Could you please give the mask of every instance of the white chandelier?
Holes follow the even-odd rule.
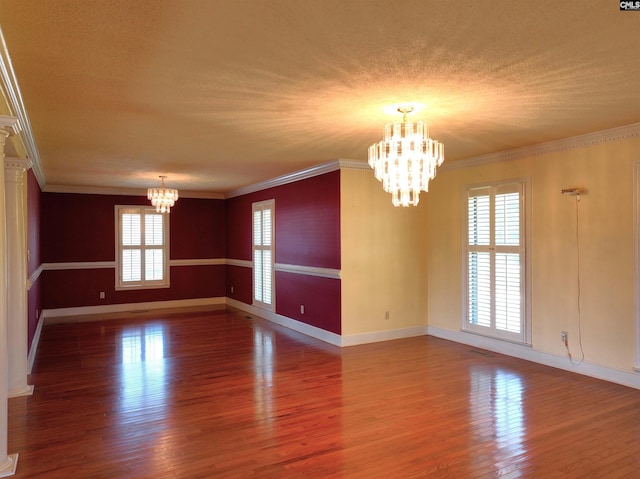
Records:
[[[384,190],[392,194],[392,202],[394,206],[418,206],[420,190],[428,192],[428,184],[435,176],[437,167],[444,162],[444,145],[428,137],[428,126],[420,121],[413,123],[407,121],[407,114],[413,111],[413,106],[401,106],[397,110],[403,114],[403,121],[387,124],[384,129],[384,140],[369,147],[368,154],[368,164],[374,169],[376,179],[382,182]]]
[[[148,188],[148,199],[151,200],[151,204],[156,207],[156,211],[162,213],[169,213],[171,208],[178,199],[178,193],[177,189],[170,188],[166,188],[164,182],[166,176],[161,176],[161,187],[157,188]]]

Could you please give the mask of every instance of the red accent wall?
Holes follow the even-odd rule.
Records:
[[[130,196],[53,193],[43,193],[41,214],[42,259],[47,263],[115,261],[115,205],[149,205],[145,197]],[[43,272],[42,305],[44,309],[198,298],[225,296],[226,278],[226,265],[171,266],[170,277],[171,287],[145,290],[115,291],[115,269],[87,269],[51,270]],[[170,215],[170,259],[223,259],[226,248],[225,229],[226,225],[224,200],[180,198],[172,209]],[[101,291],[105,292],[105,299],[98,298]]]
[[[227,265],[227,287],[226,296],[235,300],[248,304],[252,303],[252,268],[241,267],[232,265]]]
[[[270,199],[275,199],[275,235],[276,259],[277,263],[340,269],[340,172],[337,171],[277,187],[267,189],[227,200],[227,258],[252,261],[251,243],[252,225],[252,203]]]
[[[43,272],[42,302],[45,308],[50,309],[111,304],[119,304],[214,297],[225,297],[225,265],[204,265],[202,266],[186,266],[172,267],[170,272],[171,288],[165,288],[134,290],[114,290],[115,270],[110,268],[98,269],[51,270]],[[99,291],[105,291],[105,299],[99,299]]]
[[[171,259],[193,259],[226,258],[226,212],[224,200],[180,198],[170,212],[171,240]]]
[[[323,175],[233,198],[227,200],[227,258],[252,261],[252,203],[270,199],[275,199],[275,263],[336,269],[341,268],[340,245],[340,171],[335,171]],[[299,274],[277,273],[275,283],[276,313],[339,334],[341,322],[340,280],[323,278]],[[233,274],[228,267],[227,294],[249,305],[253,302],[251,268],[238,267]],[[229,294],[230,281],[236,281],[240,286],[234,286],[235,296]],[[300,303],[311,309],[303,315],[299,314]],[[231,274],[237,275],[238,279],[232,278]]]
[[[321,268],[340,269],[340,172],[336,171],[315,177],[226,200],[214,200],[181,198],[172,209],[170,215],[170,258],[176,260],[225,258],[252,261],[252,203],[268,199],[275,199],[275,263]],[[113,268],[89,269],[46,270],[41,276],[41,307],[45,309],[227,296],[247,304],[252,304],[252,268],[232,265],[171,266],[171,287],[145,290],[115,291],[115,272]],[[40,205],[40,258],[45,263],[115,261],[114,205],[148,205],[148,200],[141,196],[92,195],[56,193],[42,193]],[[341,330],[341,280],[291,273],[277,272],[275,282],[276,313],[339,334]],[[300,304],[305,305],[305,314],[300,314]],[[106,299],[98,298],[101,291],[106,293]]]
[[[29,252],[27,262],[27,274],[29,278],[37,271],[41,264],[40,233],[41,209],[41,191],[34,173],[30,168],[27,172],[27,202],[26,206],[27,212],[27,247]],[[36,330],[41,309],[41,280],[39,276],[31,286],[27,295],[28,346],[28,350],[30,351]]]
[[[337,334],[341,334],[341,283],[340,279],[323,278],[277,271],[275,280],[276,286],[276,313]],[[304,315],[300,311],[300,305],[304,305]]]

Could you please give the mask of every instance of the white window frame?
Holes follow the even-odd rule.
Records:
[[[137,205],[115,205],[115,214],[116,276],[115,290],[122,290],[148,289],[161,288],[166,288],[170,287],[170,261],[169,214],[165,213],[164,214],[158,213],[154,207],[150,207]],[[123,214],[141,214],[141,245],[137,246],[125,246],[122,242],[122,218]],[[123,281],[122,267],[123,265],[122,261],[123,251],[128,249],[139,249],[141,252],[141,279],[138,281]],[[148,280],[144,279],[145,264],[145,249],[162,249],[163,253],[163,278],[160,280]],[[164,241],[162,245],[145,245],[144,240],[145,214],[162,215],[163,239]]]
[[[462,260],[463,301],[462,330],[498,339],[529,345],[531,340],[529,279],[529,254],[527,245],[529,244],[529,223],[528,179],[518,179],[508,181],[469,186],[464,189],[462,205],[463,205]],[[501,254],[518,254],[520,269],[519,288],[520,308],[520,332],[509,331],[496,327],[496,256]],[[478,252],[489,254],[490,282],[490,325],[486,326],[472,323],[470,316],[470,290],[469,265],[471,252]],[[495,195],[519,192],[519,245],[506,245],[496,244],[495,211]],[[487,192],[490,198],[489,226],[490,240],[488,244],[480,245],[470,245],[469,236],[469,198]]]
[[[257,307],[271,311],[275,311],[275,204],[275,200],[271,199],[252,204],[252,235],[251,240],[252,244],[253,296],[253,305]],[[259,220],[259,227],[260,231],[256,231],[257,221],[256,215],[262,215],[265,211],[269,211],[271,220],[269,232],[270,237],[267,245],[263,243],[263,219]],[[265,252],[270,252],[270,264],[267,269],[263,268],[259,271],[258,265],[262,262],[256,259],[259,256],[263,256]],[[264,286],[268,280],[270,288],[265,290]],[[268,298],[265,302],[265,292]]]

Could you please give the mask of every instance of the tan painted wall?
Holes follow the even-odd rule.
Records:
[[[385,192],[370,170],[341,169],[341,249],[342,303],[342,334],[346,336],[363,333],[426,326],[427,322],[426,221],[426,205],[421,203],[416,207],[405,208],[392,206],[391,195]],[[385,320],[385,311],[389,311],[389,319]],[[421,201],[427,197],[423,193]]]
[[[634,314],[634,267],[633,164],[640,160],[640,138],[636,137],[541,155],[513,161],[471,168],[440,171],[424,200],[427,206],[428,256],[428,321],[430,326],[456,331],[460,331],[462,312],[462,194],[466,185],[516,178],[529,178],[530,196],[530,272],[532,347],[536,350],[560,356],[566,355],[560,339],[560,331],[569,331],[570,346],[575,359],[580,357],[578,310],[578,261],[576,243],[576,203],[574,197],[561,195],[561,188],[577,187],[586,188],[579,204],[580,281],[582,338],[585,360],[596,364],[628,371],[634,364],[635,319]]]

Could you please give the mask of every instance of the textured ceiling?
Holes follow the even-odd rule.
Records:
[[[428,121],[432,136],[445,144],[446,162],[640,122],[640,12],[620,12],[618,0],[455,1],[429,0],[32,0],[0,0],[0,24],[31,123],[47,185],[140,188],[156,185],[160,174],[168,175],[167,185],[183,190],[220,193],[336,159],[366,160],[367,146],[381,139],[383,124],[401,117],[384,112],[387,106],[409,101],[426,105],[414,118]]]

